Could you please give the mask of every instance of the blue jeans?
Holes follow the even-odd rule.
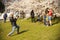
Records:
[[[46,25],[46,16],[44,16],[44,25]]]
[[[13,25],[12,30],[8,35],[9,35],[13,34],[16,28],[17,28],[17,33],[19,33],[19,26],[17,25],[18,26],[14,26]]]
[[[46,25],[46,19],[44,19],[44,25]]]
[[[48,17],[49,22],[52,18],[51,16],[48,16]]]

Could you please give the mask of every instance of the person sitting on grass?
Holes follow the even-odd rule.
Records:
[[[12,31],[6,36],[10,36],[13,32],[14,33],[15,28],[17,28],[17,34],[19,34],[19,27],[16,22],[18,17],[15,17],[15,19],[12,13],[11,15],[10,20],[12,27]]]

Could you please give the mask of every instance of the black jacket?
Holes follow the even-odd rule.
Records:
[[[12,25],[12,26],[16,26],[17,24],[16,23],[17,19],[12,17],[11,16],[10,21]]]
[[[3,14],[5,15],[2,17],[7,18],[7,14]]]
[[[35,16],[33,9],[31,12],[31,17],[34,18],[34,14]]]

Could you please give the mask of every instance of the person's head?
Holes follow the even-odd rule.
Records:
[[[9,17],[14,17],[14,15],[12,11],[11,14],[10,13]]]
[[[49,11],[48,12],[49,8],[46,8],[45,13],[47,14]]]
[[[13,17],[13,14],[11,14],[11,17]]]
[[[34,10],[32,10],[31,13],[34,13]]]
[[[47,11],[49,8],[46,8]]]
[[[33,13],[33,10],[32,11]]]

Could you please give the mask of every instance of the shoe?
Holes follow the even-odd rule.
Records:
[[[7,35],[8,38],[10,35]]]

